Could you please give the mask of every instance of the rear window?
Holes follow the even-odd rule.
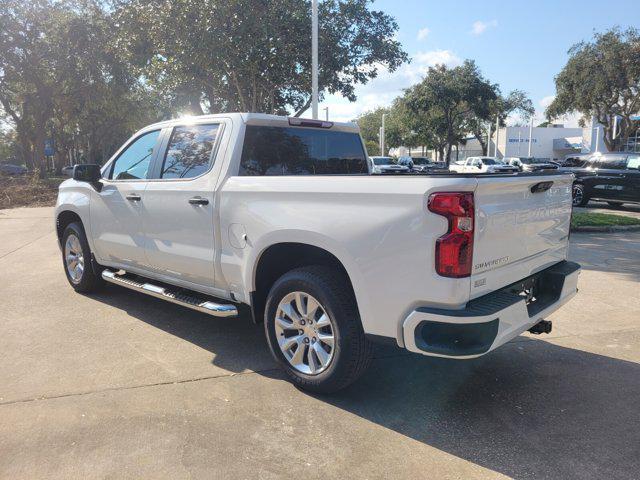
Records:
[[[364,150],[359,135],[355,133],[302,128],[254,126],[249,125],[246,130],[239,174],[243,176],[311,175],[369,174]]]

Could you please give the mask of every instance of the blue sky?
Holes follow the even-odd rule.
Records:
[[[399,26],[397,37],[414,61],[392,74],[384,72],[376,79],[358,89],[358,101],[351,103],[340,97],[328,96],[319,108],[329,106],[330,118],[334,120],[350,120],[362,112],[380,105],[387,105],[405,88],[418,81],[429,66],[439,62],[455,66],[465,59],[474,59],[484,75],[491,81],[499,84],[504,94],[516,88],[528,92],[541,119],[543,110],[555,95],[554,77],[566,63],[568,49],[577,42],[591,38],[594,31],[603,31],[615,25],[623,27],[634,26],[640,29],[640,4],[639,0],[587,1],[486,1],[376,0],[372,7],[395,16]],[[576,122],[576,118],[568,118],[564,120],[568,125]]]

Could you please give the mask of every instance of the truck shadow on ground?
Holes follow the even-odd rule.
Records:
[[[640,364],[564,347],[526,337],[520,338],[480,359],[465,362],[424,357],[389,347],[377,347],[375,363],[366,375],[352,387],[331,396],[313,396],[322,401],[425,444],[492,470],[516,478],[638,478],[640,470]],[[269,355],[262,326],[252,324],[247,314],[237,319],[212,319],[202,314],[109,285],[105,294],[95,295],[95,299],[125,310],[134,317],[213,353],[213,364],[231,372],[253,371],[271,378],[284,378]],[[621,350],[626,338],[621,334],[615,341]]]
[[[640,478],[640,365],[630,362],[521,337],[482,358],[464,362],[407,355],[376,360],[373,369],[353,388],[322,400],[411,438],[494,471],[516,478],[554,479],[565,478]]]

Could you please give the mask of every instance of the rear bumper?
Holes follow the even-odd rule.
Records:
[[[577,293],[577,281],[581,266],[573,262],[563,261],[507,287],[469,302],[463,310],[449,310],[426,307],[416,309],[403,322],[403,332],[405,347],[410,351],[427,355],[463,359],[474,358],[482,355],[509,341],[558,309]],[[532,286],[536,300],[527,304],[526,297],[517,293]]]

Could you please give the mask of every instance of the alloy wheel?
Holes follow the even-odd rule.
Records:
[[[576,206],[580,205],[583,201],[584,195],[582,188],[574,184],[573,189],[573,205]]]
[[[67,238],[65,245],[65,262],[68,274],[73,283],[77,284],[81,281],[85,265],[82,249],[79,238],[75,234],[70,234]]]
[[[334,356],[335,330],[333,321],[327,313],[324,307],[312,296],[304,292],[297,291],[288,294],[280,302],[276,310],[275,331],[278,344],[282,353],[292,367],[302,373],[309,375],[316,375],[327,369]]]

